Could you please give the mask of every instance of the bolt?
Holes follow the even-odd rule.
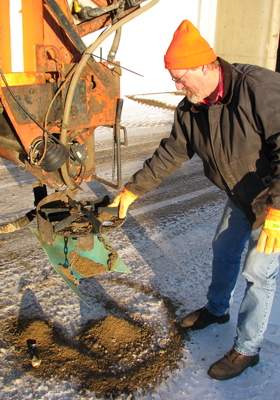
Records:
[[[75,107],[71,107],[70,114],[71,115],[75,115],[77,111]]]

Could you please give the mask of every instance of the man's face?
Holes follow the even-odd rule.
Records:
[[[193,69],[183,69],[169,70],[171,76],[175,82],[176,88],[177,90],[185,92],[187,99],[191,102],[195,104],[200,102],[211,94],[210,86],[206,77],[207,75],[205,66],[203,66]]]

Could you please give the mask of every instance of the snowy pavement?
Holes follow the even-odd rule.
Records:
[[[211,242],[224,205],[225,196],[211,185],[184,195],[178,193],[176,200],[177,207],[172,207],[174,199],[169,203],[160,193],[157,203],[134,203],[124,226],[107,236],[132,273],[121,277],[124,283],[133,283],[132,287],[114,282],[115,273],[101,274],[95,283],[91,280],[80,285],[92,307],[81,302],[54,271],[39,244],[28,228],[0,237],[0,275],[2,283],[0,298],[0,322],[3,330],[7,319],[24,313],[34,316],[43,314],[50,321],[63,327],[66,335],[73,338],[80,326],[88,320],[105,317],[109,313],[94,294],[102,289],[120,305],[124,305],[133,316],[141,319],[151,326],[156,326],[163,341],[168,339],[169,324],[161,297],[169,299],[176,307],[176,319],[205,304],[207,288],[211,277]],[[200,332],[190,332],[182,349],[182,356],[177,369],[167,372],[167,378],[150,391],[139,391],[130,396],[123,394],[118,399],[157,400],[207,400],[237,400],[241,399],[274,400],[279,397],[280,383],[280,289],[279,280],[269,324],[261,350],[259,365],[247,370],[240,376],[229,381],[216,381],[209,378],[207,372],[210,365],[230,350],[233,342],[238,311],[245,287],[244,279],[240,274],[230,312],[231,318],[229,323],[222,325],[212,325]],[[23,372],[13,358],[14,349],[7,345],[2,329],[0,337],[0,399],[87,400],[96,400],[95,393],[77,391],[78,381],[74,376],[67,380],[59,380],[54,377],[47,380]],[[5,179],[0,181],[1,188],[0,207],[1,211],[0,224],[22,215],[30,209],[33,201],[32,188],[33,177],[26,173],[19,173],[18,167],[0,159],[0,170]],[[135,133],[143,127],[172,126],[173,112],[143,105],[130,101],[125,101],[122,123]],[[84,191],[83,196],[99,196],[102,188],[94,183],[83,184]],[[138,162],[131,163],[131,168],[125,167],[124,181],[138,168]],[[138,291],[139,286],[152,288],[159,296],[146,295]],[[189,165],[196,167],[198,160]]]

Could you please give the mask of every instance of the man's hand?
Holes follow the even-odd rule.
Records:
[[[272,254],[272,250],[275,254],[280,252],[280,210],[269,207],[268,209],[268,213],[266,216],[263,227],[260,234],[256,248],[260,252],[265,252],[265,254]]]
[[[108,207],[115,207],[119,206],[119,218],[123,219],[124,218],[126,217],[126,214],[129,206],[136,200],[137,196],[135,195],[125,188],[123,188],[125,189],[118,194],[118,195]]]

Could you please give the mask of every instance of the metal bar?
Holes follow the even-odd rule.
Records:
[[[120,128],[121,116],[123,104],[123,99],[118,99],[117,104],[116,116],[115,125],[115,133],[114,131],[115,137],[116,150],[117,166],[117,187],[120,188],[121,186],[122,181],[121,172],[121,149],[120,132]]]
[[[119,208],[117,207],[98,207],[98,213],[99,213],[105,212],[113,216],[118,217],[119,217]]]
[[[70,39],[73,43],[80,53],[83,53],[86,48],[86,46],[72,25],[67,17],[63,12],[55,0],[44,0],[45,2],[49,7],[57,19],[59,23],[63,28],[67,34]]]
[[[61,221],[55,224],[53,229],[55,233],[65,228],[69,225],[77,218],[77,214],[75,213],[65,218]]]
[[[50,214],[54,214],[66,212],[69,212],[69,208],[65,207],[57,208],[46,208],[42,207],[41,210],[41,211],[45,213],[47,217]]]
[[[86,216],[93,227],[95,229],[96,233],[101,234],[101,232],[102,222],[101,222],[90,212],[82,207],[82,213]]]
[[[112,182],[103,179],[98,177],[99,176],[92,176],[92,179],[115,189],[120,189],[122,184],[121,167],[121,145],[127,145],[127,133],[125,128],[120,125],[121,120],[121,116],[123,104],[123,99],[118,98],[117,102],[117,106],[116,113],[115,124],[113,128],[114,130],[113,135],[114,133],[114,142],[116,146],[117,174],[117,183],[115,184]],[[121,142],[120,137],[120,130],[121,128],[124,132],[124,142]]]

